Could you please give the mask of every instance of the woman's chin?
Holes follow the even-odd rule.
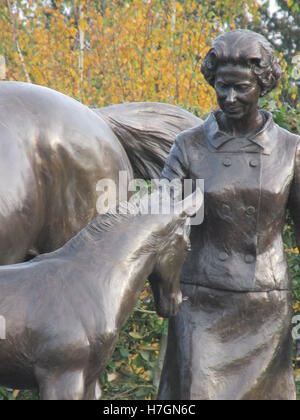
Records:
[[[225,114],[228,119],[235,120],[240,120],[244,118],[245,116],[245,114],[241,111],[226,111]]]

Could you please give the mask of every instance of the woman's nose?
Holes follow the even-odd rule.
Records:
[[[235,90],[232,88],[230,88],[227,93],[226,97],[226,101],[227,103],[231,103],[235,102],[237,94],[236,96],[236,94]]]

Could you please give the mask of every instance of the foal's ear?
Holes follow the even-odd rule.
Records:
[[[203,204],[204,198],[203,193],[200,188],[197,188],[195,192],[180,202],[176,204],[176,214],[179,214],[181,218],[182,217],[192,217],[196,215],[201,208]]]

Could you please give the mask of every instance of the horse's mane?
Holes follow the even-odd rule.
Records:
[[[162,171],[176,136],[184,130],[197,126],[203,121],[191,113],[177,106],[160,103],[151,103],[131,103],[115,105],[99,109],[93,110],[106,121],[124,148],[137,177],[143,179],[160,179]]]

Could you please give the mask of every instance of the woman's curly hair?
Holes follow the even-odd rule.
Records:
[[[282,69],[274,54],[274,51],[270,43],[261,35],[252,31],[246,30],[236,30],[224,34],[216,38],[210,50],[203,61],[201,69],[204,76],[208,83],[214,87],[217,70],[219,66],[229,63],[250,67],[256,76],[261,89],[261,96],[264,96],[273,90],[277,86],[282,73]]]

